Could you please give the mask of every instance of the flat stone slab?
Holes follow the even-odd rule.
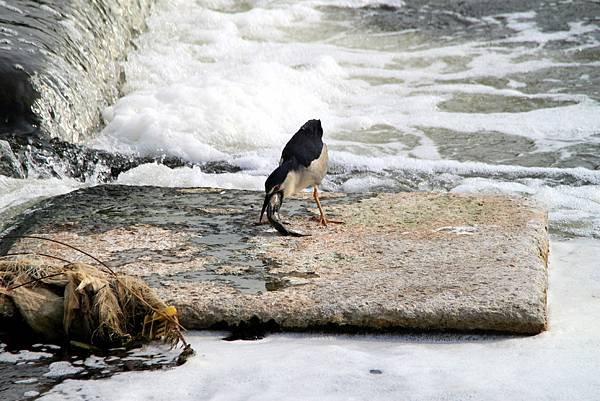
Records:
[[[546,212],[526,199],[502,196],[476,196],[442,193],[323,194],[323,204],[330,217],[346,222],[322,227],[308,218],[318,214],[309,193],[284,201],[282,217],[289,227],[312,235],[299,238],[281,237],[269,225],[256,226],[263,198],[262,192],[200,188],[133,187],[110,185],[85,189],[44,201],[12,223],[14,234],[40,235],[66,242],[89,252],[120,272],[143,277],[161,296],[178,307],[183,325],[191,329],[209,328],[224,324],[235,325],[255,317],[264,322],[275,323],[285,330],[302,330],[338,326],[377,330],[416,329],[421,330],[480,330],[531,334],[545,330],[547,323],[547,264],[548,248]],[[51,242],[24,239],[1,242],[0,252],[35,252],[60,256],[65,259],[91,261],[73,250]]]

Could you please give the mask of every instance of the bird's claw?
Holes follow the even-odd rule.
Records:
[[[344,222],[342,221],[333,220],[320,216],[321,217],[313,216],[309,219],[312,221],[315,221],[324,226],[328,226],[326,225],[330,223],[335,224],[344,224]]]

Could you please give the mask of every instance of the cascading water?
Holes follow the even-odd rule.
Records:
[[[96,0],[94,1],[48,2],[35,3],[23,1],[0,2],[0,138],[2,142],[0,157],[0,173],[17,177],[55,175],[89,177],[95,169],[93,157],[93,153],[84,151],[75,145],[97,132],[101,124],[100,111],[119,97],[119,85],[123,78],[120,62],[124,57],[131,38],[143,28],[151,4],[150,0],[117,1],[113,0]]]

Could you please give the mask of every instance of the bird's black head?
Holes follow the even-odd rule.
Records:
[[[320,120],[313,119],[306,122],[300,129],[300,131],[317,136],[322,139],[323,131]]]

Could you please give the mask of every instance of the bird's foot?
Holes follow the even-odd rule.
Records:
[[[309,219],[312,221],[315,221],[324,226],[328,226],[326,225],[330,223],[335,224],[344,224],[344,221],[332,220],[322,216],[318,217],[317,216],[313,216]]]

